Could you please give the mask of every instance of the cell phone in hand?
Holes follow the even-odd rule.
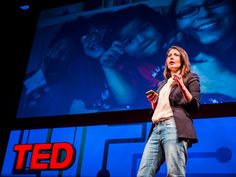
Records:
[[[147,95],[148,95],[156,93],[154,90],[150,90],[145,93]]]

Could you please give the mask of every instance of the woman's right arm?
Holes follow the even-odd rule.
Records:
[[[153,93],[147,95],[147,98],[150,103],[153,110],[155,110],[155,109],[157,105],[158,96],[159,96],[157,92],[153,92]]]

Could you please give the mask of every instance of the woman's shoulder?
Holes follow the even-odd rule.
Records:
[[[188,78],[199,78],[198,74],[194,72],[190,71],[187,75]]]
[[[195,81],[200,82],[200,80],[198,74],[194,72],[189,72],[186,77],[186,81],[185,81],[187,84],[192,82]]]
[[[166,83],[168,79],[162,79],[164,80],[160,80],[159,84],[161,85],[162,84]]]
[[[166,83],[168,81],[165,79],[158,82],[158,88]]]

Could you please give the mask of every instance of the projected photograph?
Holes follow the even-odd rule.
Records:
[[[150,108],[150,104],[146,97],[145,92],[151,89],[156,90],[159,82],[164,79],[163,74],[167,49],[173,45],[179,45],[187,50],[193,71],[199,75],[201,87],[201,104],[213,104],[236,101],[236,68],[234,64],[234,59],[236,55],[235,8],[235,2],[228,0],[177,0],[161,2],[151,0],[135,3],[101,6],[96,6],[92,4],[78,3],[56,8],[44,10],[40,13],[29,59],[22,86],[22,91],[17,114],[17,118],[24,118],[105,112],[144,109]]]

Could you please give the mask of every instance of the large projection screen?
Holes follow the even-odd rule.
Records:
[[[156,90],[158,82],[162,80],[167,48],[173,45],[182,46],[188,52],[192,66],[192,71],[197,73],[200,77],[201,89],[201,104],[214,104],[230,102],[235,102],[236,96],[236,69],[234,59],[236,55],[235,8],[234,1],[220,0],[206,1],[202,2],[195,0],[159,2],[155,0],[136,3],[122,4],[117,5],[89,6],[85,3],[76,3],[41,11],[38,21],[32,46],[25,73],[25,78],[22,83],[22,91],[16,118],[31,118],[49,116],[57,116],[118,111],[148,109],[150,105],[146,98],[145,92],[151,89]]]

